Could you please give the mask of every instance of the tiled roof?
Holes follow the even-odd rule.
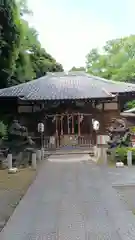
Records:
[[[3,89],[0,90],[0,97],[13,96],[20,97],[24,97],[24,99],[33,100],[41,100],[66,99],[99,98],[107,98],[112,97],[110,93],[126,92],[135,91],[135,84],[129,84],[121,82],[115,82],[110,80],[106,80],[101,78],[78,72],[78,73],[69,72],[68,74],[64,73],[49,73],[45,76],[35,80],[15,86]]]

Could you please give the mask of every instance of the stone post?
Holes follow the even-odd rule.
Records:
[[[36,157],[37,155],[37,160],[39,160],[40,162],[41,158],[41,150],[37,150]]]
[[[127,153],[127,164],[128,166],[132,166],[132,151],[128,150]]]
[[[105,164],[106,166],[107,162],[107,156],[106,147],[104,146],[102,147],[101,148],[101,159],[103,160],[103,164]]]
[[[12,169],[12,154],[8,154],[7,158],[8,164],[8,169]]]
[[[23,152],[20,152],[19,157],[19,162],[22,163],[23,157]]]
[[[33,169],[36,169],[37,165],[36,160],[36,153],[32,153],[32,165]]]
[[[41,151],[41,158],[43,161],[44,157],[44,148],[42,148]]]

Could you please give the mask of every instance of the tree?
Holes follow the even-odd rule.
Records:
[[[22,18],[21,20],[22,24],[22,31],[21,31],[23,36],[21,44],[20,52],[18,62],[18,66],[20,62],[20,66],[16,67],[16,71],[14,75],[14,79],[19,80],[22,82],[30,80],[44,76],[47,72],[62,71],[63,71],[63,69],[62,65],[58,64],[55,59],[42,48],[41,44],[38,39],[38,32],[34,28],[29,26],[28,22]],[[30,10],[26,8],[25,4],[25,12],[21,10],[23,17],[23,13],[25,13],[29,14]],[[24,0],[22,2],[26,4]],[[19,9],[24,9],[24,8],[19,7],[21,8]]]
[[[75,67],[75,66],[71,68],[70,72],[71,72],[74,71],[72,72],[79,71],[85,72],[86,71],[85,67]]]
[[[132,36],[111,40],[106,42],[106,43],[102,50],[103,54],[97,49],[92,49],[86,57],[86,67],[88,72],[94,75],[97,75],[105,78],[110,79],[121,81],[134,82],[135,80],[135,35],[130,35]]]
[[[15,68],[15,63],[18,56],[20,43],[20,21],[18,9],[16,5],[14,0],[4,0],[6,1],[1,1],[0,6],[1,10],[0,15],[0,53],[1,51],[0,58],[0,88],[2,88],[7,87],[11,76],[12,76],[13,72]]]
[[[28,22],[24,19],[24,15],[33,13],[28,9],[26,0],[18,0],[17,2],[14,0],[4,0],[0,5],[2,11],[0,15],[0,27],[1,33],[0,42],[1,46],[0,67],[0,88],[2,88],[21,83],[40,77],[44,75],[49,71],[63,71],[63,68],[61,64],[57,63],[55,59],[42,48],[41,44],[38,39],[38,33],[34,28],[30,27]]]
[[[15,3],[17,3],[19,10],[21,16],[25,15],[23,14],[28,15],[33,15],[33,12],[29,9],[27,5],[27,1],[25,0],[19,0]]]
[[[29,27],[29,23],[22,18],[21,17],[22,25],[22,30],[23,36],[21,46],[22,46],[21,53],[19,57],[21,56],[20,60],[19,59],[18,63],[21,62],[20,67],[21,68],[17,67],[16,78],[17,80],[19,75],[20,82],[21,81],[26,81],[44,76],[47,72],[52,71],[50,72],[57,71],[63,71],[63,69],[62,65],[58,64],[54,58],[49,54],[42,47],[38,39],[38,33],[35,28]],[[31,12],[27,7],[26,1],[25,0],[21,0],[20,2],[21,16],[23,16],[23,14],[31,14]],[[19,61],[22,59],[23,60],[23,64],[22,66],[22,61]]]

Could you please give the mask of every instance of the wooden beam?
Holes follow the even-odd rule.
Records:
[[[92,114],[88,113],[79,113],[81,116],[81,114],[85,116],[90,116],[91,115],[92,117]],[[52,117],[56,116],[56,114],[46,114],[46,117]],[[78,116],[78,113],[72,113],[72,116]],[[68,115],[64,113],[63,114],[62,112],[63,117],[66,116]],[[61,117],[61,114],[57,114],[58,117]]]

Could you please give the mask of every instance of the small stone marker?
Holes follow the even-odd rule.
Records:
[[[36,153],[32,153],[32,165],[33,169],[36,169],[37,165],[36,160]]]
[[[132,151],[128,150],[130,151],[127,151],[127,164],[128,166],[132,166]]]
[[[7,158],[8,164],[8,169],[12,169],[12,154],[8,154]]]
[[[37,160],[39,160],[40,162],[41,158],[41,150],[37,150],[37,154],[36,152],[37,156]]]
[[[116,167],[124,167],[124,163],[122,162],[116,162]]]
[[[116,167],[124,167],[124,163],[122,162],[116,162]]]
[[[18,168],[10,168],[8,171],[8,173],[13,174],[18,172]]]

